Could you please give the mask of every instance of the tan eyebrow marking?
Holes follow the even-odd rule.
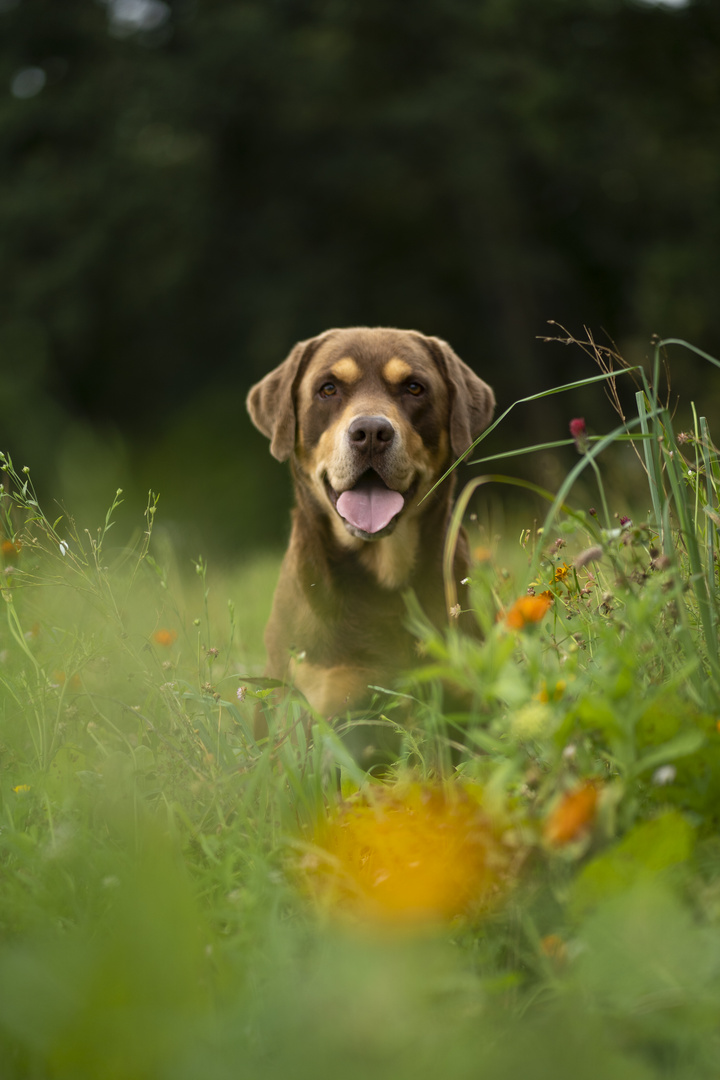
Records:
[[[392,357],[385,365],[383,371],[383,375],[386,381],[397,384],[409,377],[412,373],[412,367],[405,361],[397,357]]]
[[[355,382],[359,379],[361,374],[359,366],[355,360],[351,357],[344,357],[333,364],[330,370],[330,374],[339,380],[349,383]]]

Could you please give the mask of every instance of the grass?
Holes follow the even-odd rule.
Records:
[[[4,1078],[75,1078],[375,1077],[540,1077],[715,1078],[720,1050],[716,1019],[720,1000],[720,677],[717,641],[720,466],[706,418],[679,433],[658,393],[662,342],[649,377],[590,340],[580,344],[601,364],[600,386],[637,378],[636,414],[595,440],[575,423],[576,464],[555,494],[493,472],[464,491],[448,542],[448,561],[464,505],[479,486],[523,485],[548,502],[546,520],[500,540],[474,526],[472,594],[484,641],[431,631],[410,598],[408,615],[426,662],[378,702],[391,724],[396,703],[414,703],[395,774],[382,780],[360,773],[333,730],[318,718],[307,741],[298,701],[275,707],[274,736],[258,744],[253,737],[253,709],[272,692],[261,683],[263,631],[278,559],[267,555],[229,572],[198,562],[189,576],[179,571],[155,526],[157,502],[151,495],[136,545],[119,552],[110,547],[121,494],[93,534],[43,513],[28,476],[3,455],[6,489],[0,498],[3,568],[0,618],[0,1053]],[[621,492],[605,491],[601,465],[609,445],[643,461],[648,503],[631,521],[614,515]],[[596,484],[597,509],[576,505],[574,491],[581,476]],[[442,707],[449,686],[463,706]]]

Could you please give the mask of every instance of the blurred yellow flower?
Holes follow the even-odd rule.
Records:
[[[537,698],[540,702],[547,703],[551,701],[558,701],[562,698],[567,686],[566,681],[562,679],[557,679],[554,684],[551,690],[546,680],[543,680],[542,684],[538,693]]]
[[[152,636],[153,640],[157,644],[164,647],[169,647],[174,644],[178,636],[175,630],[161,628],[154,632]]]
[[[505,624],[512,629],[522,629],[527,625],[540,622],[549,610],[553,601],[544,594],[539,596],[523,596],[516,600],[505,615]]]
[[[0,544],[0,552],[4,561],[9,564],[17,561],[21,549],[21,545],[5,538]]]
[[[25,784],[21,784],[16,786],[12,789],[14,793],[23,794],[29,792],[31,789],[30,785]]]
[[[481,805],[481,789],[468,786],[431,784],[414,782],[373,788],[330,810],[315,830],[313,849],[301,860],[300,870],[304,887],[324,908],[379,923],[415,925],[440,922],[476,910],[491,899],[508,880],[511,859],[517,852],[508,841],[510,835],[505,822],[493,821]]]

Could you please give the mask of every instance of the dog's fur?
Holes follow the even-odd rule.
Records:
[[[331,330],[295,346],[285,361],[250,390],[247,404],[253,422],[271,441],[271,453],[280,461],[290,460],[296,495],[291,534],[266,632],[267,674],[299,688],[313,709],[328,719],[364,705],[370,684],[388,685],[398,673],[418,662],[411,635],[404,628],[406,608],[401,593],[412,588],[428,619],[440,628],[447,620],[442,573],[443,546],[452,502],[452,482],[445,482],[423,502],[423,498],[453,461],[462,456],[490,421],[494,407],[493,391],[443,341],[414,331],[363,327]],[[342,517],[337,502],[346,513],[349,499],[370,506],[356,491],[370,484],[384,513],[377,520],[354,511]],[[460,605],[466,606],[467,547],[464,539],[458,546],[454,570]],[[384,520],[401,501],[388,492],[401,492],[402,507],[385,525]]]

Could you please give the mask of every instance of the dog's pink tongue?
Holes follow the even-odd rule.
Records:
[[[342,493],[337,500],[337,510],[345,520],[357,528],[369,534],[381,531],[404,506],[404,499],[401,494],[386,487],[378,476],[362,480],[352,489]]]

